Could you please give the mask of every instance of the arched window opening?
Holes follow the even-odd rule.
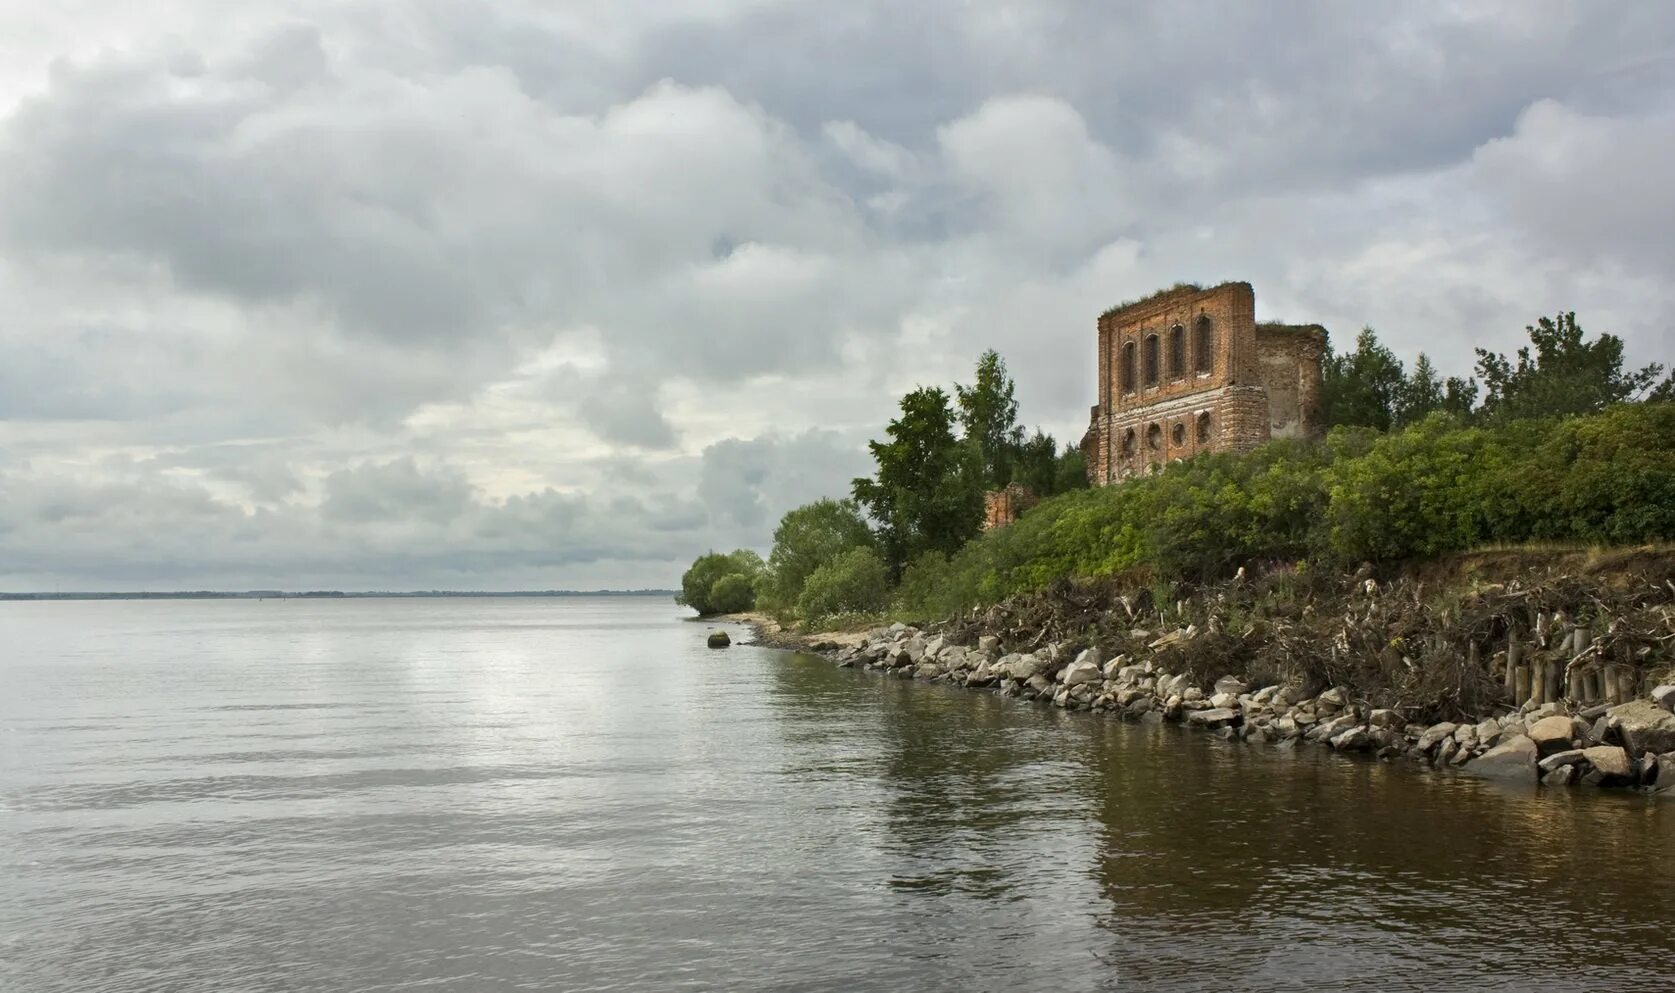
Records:
[[[1184,446],[1186,439],[1186,428],[1184,423],[1178,422],[1172,427],[1171,434],[1172,440],[1175,446]]]
[[[1212,431],[1211,416],[1207,411],[1198,415],[1196,421],[1196,432],[1198,442],[1202,444],[1211,441]]]
[[[1158,383],[1159,375],[1159,343],[1157,335],[1153,334],[1146,337],[1144,343],[1144,381],[1146,385],[1153,386]]]
[[[1160,450],[1162,446],[1162,429],[1158,424],[1154,423],[1148,426],[1146,436],[1146,441],[1149,449],[1154,450]]]
[[[1136,434],[1134,428],[1129,428],[1125,432],[1122,438],[1121,445],[1121,452],[1124,457],[1128,457],[1134,454],[1136,447]]]
[[[1179,325],[1175,325],[1169,330],[1168,349],[1168,375],[1170,379],[1179,379],[1185,375],[1186,362],[1185,355],[1185,335],[1184,328]]]
[[[1195,371],[1199,373],[1209,373],[1213,371],[1213,336],[1211,322],[1207,316],[1200,316],[1195,325],[1193,349]]]
[[[1136,347],[1134,342],[1130,341],[1123,345],[1119,374],[1121,391],[1125,393],[1132,393],[1135,389],[1136,372],[1135,368],[1136,360]]]

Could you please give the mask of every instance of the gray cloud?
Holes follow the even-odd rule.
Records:
[[[0,585],[573,585],[673,583],[685,558],[708,547],[764,546],[778,514],[817,495],[842,495],[902,390],[964,377],[981,349],[1000,348],[1017,379],[1024,420],[1076,439],[1092,397],[1092,320],[1105,305],[1181,279],[1251,279],[1264,315],[1325,322],[1341,339],[1370,323],[1404,355],[1427,348],[1447,372],[1465,371],[1474,345],[1511,348],[1536,315],[1575,308],[1588,328],[1623,334],[1635,361],[1665,360],[1675,346],[1667,168],[1675,93],[1675,14],[1653,4],[1608,11],[1556,2],[1419,3],[1374,10],[1322,2],[1247,9],[1205,3],[845,4],[742,0],[691,10],[638,0],[594,8],[509,1],[481,11],[434,3],[240,4],[236,11],[183,0],[144,18],[117,14],[68,29],[44,7],[0,45]]]

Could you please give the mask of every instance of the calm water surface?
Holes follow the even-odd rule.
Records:
[[[1675,990],[1675,802],[1509,790],[1405,768],[1234,744],[1165,727],[1130,726],[970,692],[837,669],[816,659],[745,646],[714,653],[669,602],[653,599],[137,602],[0,604],[0,991],[677,990]]]

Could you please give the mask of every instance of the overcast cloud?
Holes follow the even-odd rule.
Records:
[[[1017,379],[1023,419],[1074,442],[1093,397],[1094,318],[1109,303],[1178,281],[1251,280],[1260,316],[1324,322],[1340,345],[1369,324],[1407,359],[1422,348],[1448,373],[1468,371],[1472,345],[1511,349],[1537,315],[1574,308],[1586,328],[1622,334],[1636,363],[1675,355],[1675,8],[1656,3],[1170,3],[718,0],[701,3],[393,0],[105,3],[5,4],[0,17],[0,589],[666,587],[705,548],[766,547],[779,514],[811,498],[845,493],[902,390],[965,376],[983,348],[999,348]]]

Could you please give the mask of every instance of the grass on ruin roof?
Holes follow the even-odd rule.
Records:
[[[1202,284],[1191,282],[1178,282],[1171,286],[1140,297],[1121,302],[1107,309],[1101,316],[1107,316],[1113,313],[1179,293],[1195,292],[1203,292],[1206,288]]]

